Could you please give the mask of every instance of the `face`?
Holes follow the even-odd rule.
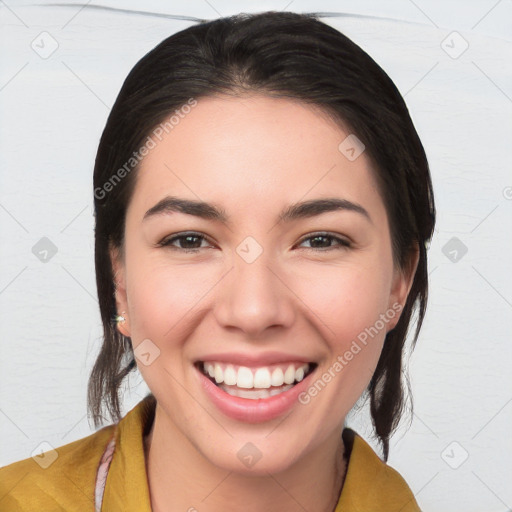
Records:
[[[127,321],[120,330],[132,340],[138,368],[158,402],[157,419],[213,465],[232,471],[245,471],[240,458],[251,442],[263,456],[251,471],[281,471],[339,440],[345,416],[367,386],[379,359],[386,333],[396,325],[413,276],[394,267],[387,214],[368,159],[364,152],[356,158],[338,148],[349,134],[314,108],[296,101],[258,96],[202,98],[143,159],[126,216],[124,257],[111,253],[117,280],[118,311],[126,311]],[[169,197],[209,204],[207,208],[168,201]]]

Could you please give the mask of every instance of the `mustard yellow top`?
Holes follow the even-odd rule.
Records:
[[[145,462],[143,436],[149,432],[154,416],[156,401],[152,395],[148,395],[123,417],[118,424],[105,427],[87,437],[60,447],[54,452],[47,452],[0,468],[0,511],[5,512],[94,511],[98,468],[109,441],[116,439],[103,494],[101,511],[151,512],[151,508]],[[336,512],[421,512],[412,492],[400,474],[382,461],[367,443],[353,430],[345,428],[343,434],[345,448],[349,457],[345,479]],[[45,469],[41,467],[48,464],[56,454],[57,458]],[[40,463],[35,461],[40,456]]]

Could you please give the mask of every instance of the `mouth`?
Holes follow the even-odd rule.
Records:
[[[318,365],[314,362],[307,363],[301,362],[290,362],[257,367],[242,366],[218,361],[197,361],[195,366],[208,380],[225,393],[233,397],[251,400],[264,400],[287,392],[312,374]]]

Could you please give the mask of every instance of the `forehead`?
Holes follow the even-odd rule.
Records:
[[[200,98],[195,106],[173,119],[173,125],[161,126],[160,140],[153,136],[155,145],[142,160],[132,201],[134,208],[147,210],[166,194],[176,195],[217,202],[225,206],[227,211],[251,205],[255,208],[269,208],[274,202],[277,208],[297,200],[337,195],[349,200],[369,203],[368,208],[383,209],[369,160],[364,153],[350,161],[342,151],[350,131],[335,122],[319,109],[293,99],[253,95],[241,97],[223,96]]]

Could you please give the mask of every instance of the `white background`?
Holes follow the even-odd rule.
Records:
[[[112,103],[132,66],[161,40],[193,23],[188,17],[211,19],[244,11],[283,10],[340,14],[321,19],[339,29],[369,53],[385,69],[403,94],[429,158],[439,219],[429,255],[431,290],[426,322],[409,364],[415,409],[410,428],[407,420],[392,441],[389,463],[404,476],[424,511],[502,512],[512,509],[512,279],[510,261],[512,250],[512,41],[512,4],[511,0],[431,1],[422,0],[364,1],[234,1],[220,0],[122,2],[71,2],[54,7],[43,2],[0,1],[0,362],[0,466],[27,457],[45,440],[56,448],[92,433],[86,414],[86,383],[99,347],[102,333],[94,279],[92,170],[98,142]],[[147,390],[139,375],[130,379],[132,390],[126,390],[123,412],[130,410]],[[58,252],[44,263],[31,250],[42,237],[50,238]],[[349,424],[375,446],[365,414],[352,418]],[[45,59],[30,46],[49,49],[54,39],[59,48]],[[460,240],[451,262],[448,242],[455,236]],[[468,250],[462,257],[460,242]]]

